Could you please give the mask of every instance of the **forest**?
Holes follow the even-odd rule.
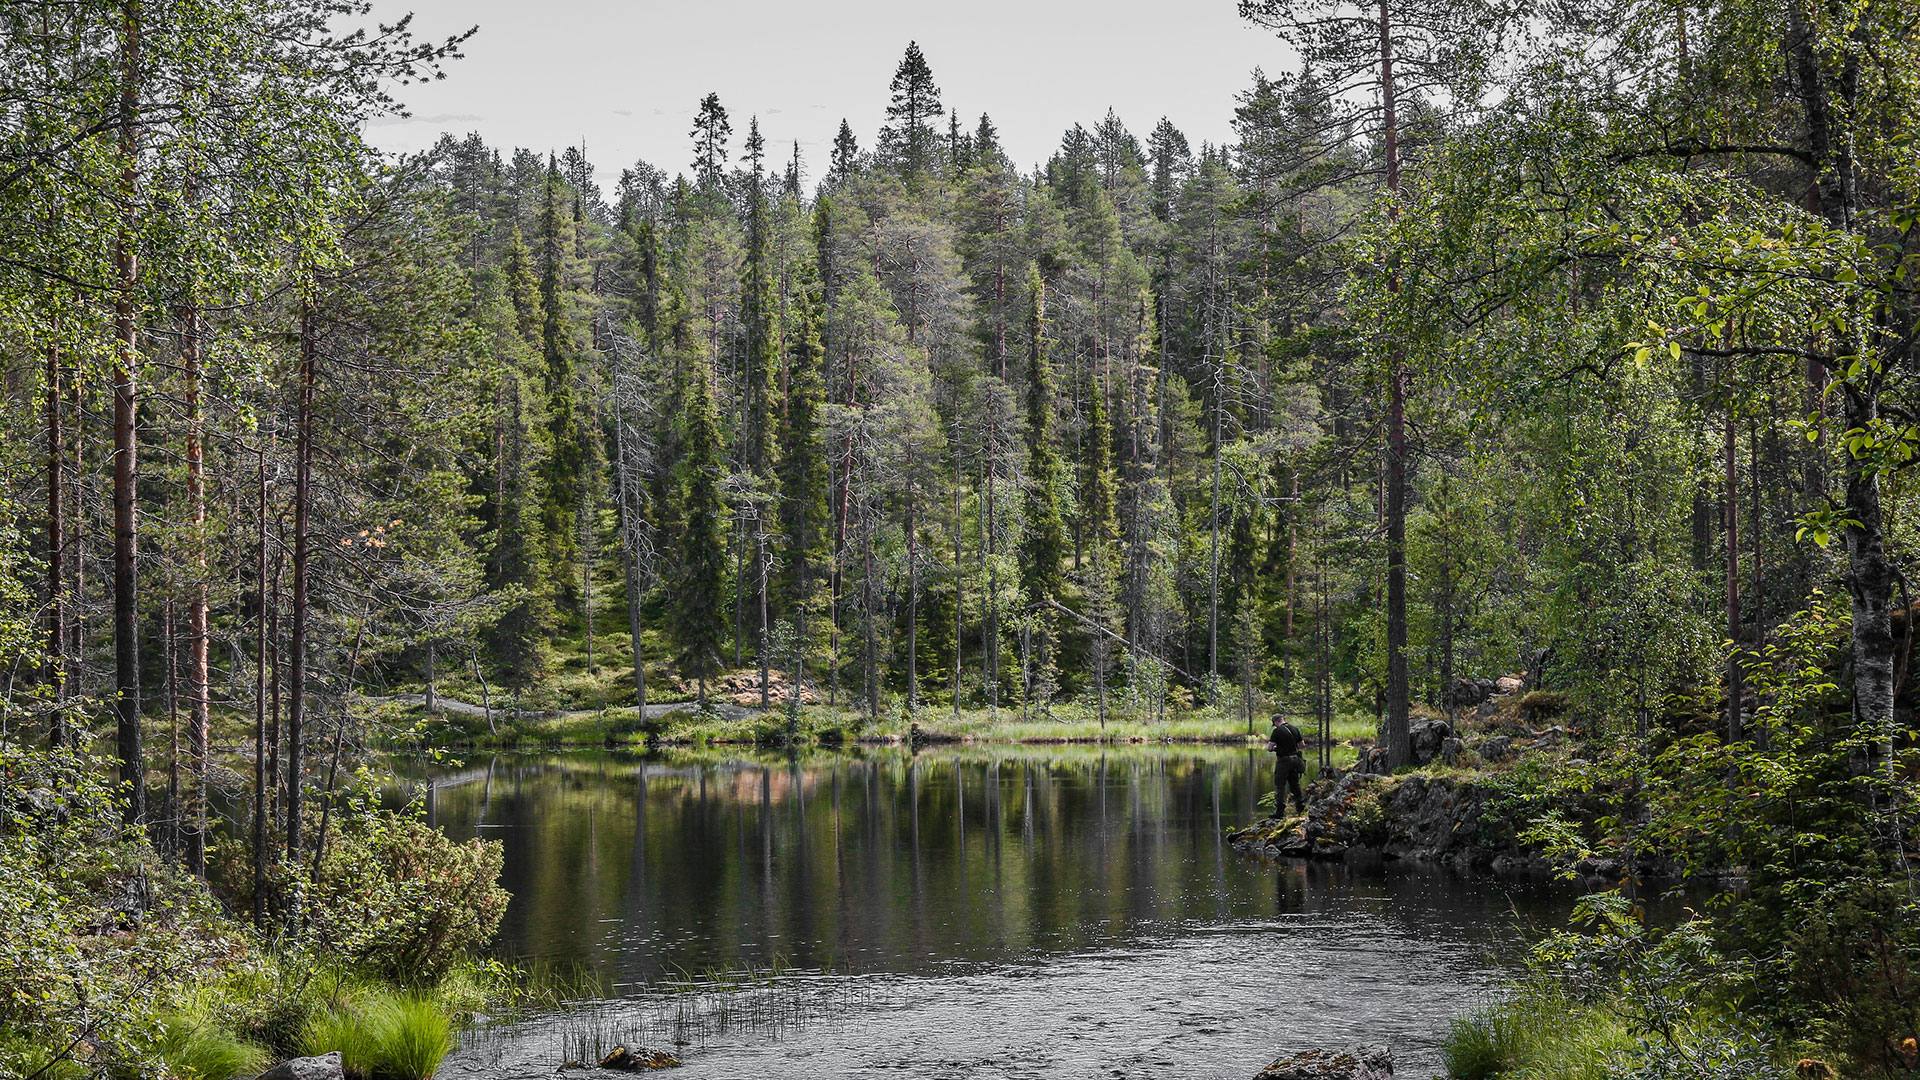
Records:
[[[1300,57],[1297,70],[1249,73],[1226,144],[1195,143],[1166,118],[1081,117],[1042,163],[1012,161],[997,131],[907,43],[877,133],[841,124],[825,162],[763,139],[758,121],[691,87],[687,158],[598,170],[583,148],[501,147],[455,132],[423,155],[377,154],[362,127],[401,108],[407,84],[455,72],[465,38],[372,23],[355,0],[19,0],[0,13],[0,647],[8,674],[0,721],[10,792],[103,753],[119,820],[265,926],[356,815],[351,779],[365,751],[435,738],[435,692],[477,698],[487,722],[526,710],[628,710],[731,693],[810,732],[1042,720],[1074,738],[1194,717],[1250,735],[1278,710],[1326,740],[1357,723],[1396,768],[1415,764],[1409,727],[1469,702],[1476,681],[1511,675],[1645,786],[1671,751],[1775,795],[1802,782],[1818,788],[1832,863],[1781,870],[1780,905],[1871,886],[1912,913],[1911,564],[1920,517],[1913,268],[1920,262],[1920,8],[1859,0],[1380,0],[1241,0],[1241,14]],[[1739,802],[1689,789],[1665,839],[1693,845]],[[39,1003],[0,998],[0,1035],[71,1029]],[[397,720],[376,704],[425,689],[428,711]]]

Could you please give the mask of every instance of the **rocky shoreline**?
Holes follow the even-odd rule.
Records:
[[[1556,859],[1521,839],[1530,821],[1514,802],[1512,785],[1503,781],[1503,773],[1529,758],[1549,758],[1559,767],[1581,768],[1589,763],[1575,755],[1572,734],[1556,724],[1536,729],[1529,722],[1527,696],[1489,682],[1472,706],[1458,714],[1459,726],[1437,717],[1420,718],[1412,727],[1412,746],[1418,771],[1388,774],[1382,751],[1364,747],[1354,769],[1329,775],[1309,787],[1306,813],[1274,816],[1226,833],[1232,848],[1245,854],[1271,859],[1307,859],[1355,862],[1407,860],[1438,865],[1458,872],[1522,879],[1571,878],[1595,887],[1618,883],[1627,869],[1619,859],[1588,856],[1570,864]],[[1656,867],[1634,867],[1644,875],[1658,876]]]
[[[1537,879],[1554,876],[1562,869],[1553,860],[1519,842],[1513,829],[1488,809],[1488,804],[1503,793],[1473,780],[1421,775],[1390,776],[1355,771],[1312,787],[1307,814],[1265,819],[1227,834],[1231,846],[1242,853],[1273,859],[1293,858],[1355,862],[1385,859],[1402,859],[1442,865],[1459,872]],[[1621,867],[1610,860],[1588,860],[1573,868],[1579,877],[1617,880]]]

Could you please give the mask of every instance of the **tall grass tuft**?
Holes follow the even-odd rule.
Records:
[[[265,1063],[267,1055],[262,1049],[246,1042],[206,1017],[190,1013],[176,1013],[162,1020],[159,1033],[151,1048],[152,1053],[166,1063],[168,1073],[184,1080],[227,1080],[241,1073],[257,1073]]]
[[[1495,1005],[1453,1018],[1442,1048],[1442,1056],[1447,1076],[1459,1080],[1485,1080],[1513,1070],[1522,1060],[1525,1048],[1517,1038],[1517,1028],[1511,1006]]]
[[[317,1054],[339,1049],[346,1072],[363,1080],[429,1080],[455,1044],[453,1022],[439,1003],[429,998],[375,989],[355,994],[313,1016],[303,1033],[302,1044],[304,1053]]]
[[[1516,1080],[1606,1080],[1616,1074],[1621,1062],[1641,1046],[1623,1020],[1605,1008],[1579,1004],[1550,993],[1529,992],[1455,1018],[1441,1048],[1447,1076],[1456,1080],[1490,1080],[1496,1076]]]

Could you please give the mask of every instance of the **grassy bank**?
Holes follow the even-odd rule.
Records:
[[[1023,718],[1015,711],[923,712],[918,722],[899,714],[874,721],[855,711],[816,705],[803,707],[791,730],[786,710],[702,713],[695,702],[683,702],[661,715],[642,719],[634,708],[495,717],[491,726],[481,717],[445,712],[431,725],[432,743],[492,748],[646,744],[692,746],[784,743],[791,732],[804,744],[831,746],[853,743],[980,742],[1116,744],[1163,742],[1265,746],[1265,721],[1249,736],[1241,719],[1223,719],[1209,710],[1169,716],[1164,720],[1111,719],[1103,725],[1076,706],[1056,707],[1050,716]],[[1342,718],[1332,729],[1338,758],[1350,763],[1356,744],[1372,741],[1376,727],[1371,718]],[[395,731],[427,730],[423,704],[377,704],[375,711]]]
[[[1664,929],[1647,926],[1633,906],[1617,893],[1590,897],[1576,910],[1572,927],[1550,934],[1536,945],[1524,976],[1495,1001],[1453,1020],[1442,1050],[1447,1075],[1458,1080],[1678,1080],[1833,1080],[1836,1074],[1828,1060],[1845,1063],[1847,1076],[1901,1075],[1849,1057],[1845,1048],[1818,1037],[1790,1037],[1756,1011],[1758,970],[1722,952],[1713,923],[1698,917]]]

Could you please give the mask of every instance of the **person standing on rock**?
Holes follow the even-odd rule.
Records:
[[[1274,810],[1276,817],[1284,812],[1286,796],[1290,793],[1297,809],[1302,813],[1306,810],[1302,782],[1306,767],[1303,753],[1304,737],[1298,728],[1287,720],[1282,714],[1277,713],[1273,716],[1268,749],[1276,755]]]

